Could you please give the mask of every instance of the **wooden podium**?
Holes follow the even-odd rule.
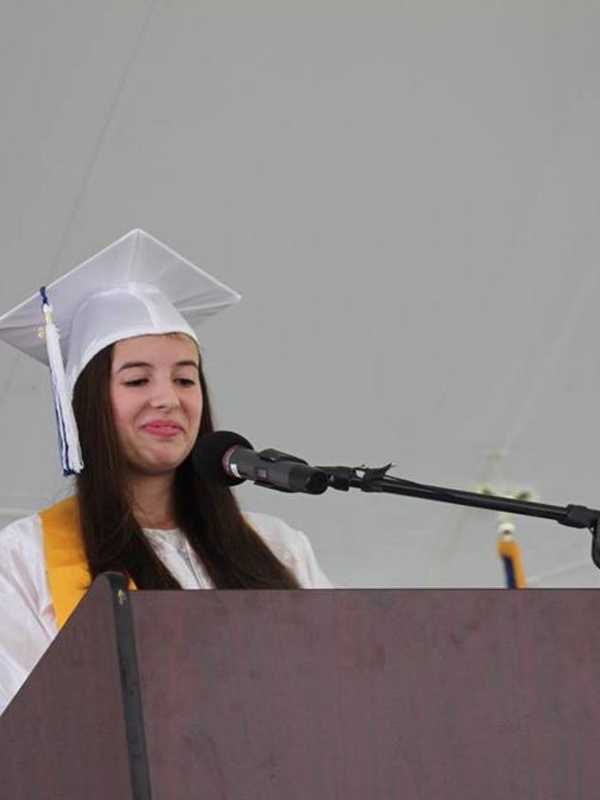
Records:
[[[599,593],[592,591],[406,590],[219,591],[127,592],[117,576],[103,576],[97,581],[0,720],[0,796],[12,800],[126,799],[183,800],[501,800],[576,800],[600,797],[600,668]]]

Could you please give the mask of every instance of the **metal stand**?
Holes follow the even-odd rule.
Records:
[[[591,553],[594,564],[600,569],[600,510],[592,509],[578,505],[568,505],[564,507],[489,495],[417,483],[409,480],[393,477],[387,474],[392,464],[380,468],[329,466],[315,467],[327,474],[329,487],[345,492],[354,487],[365,492],[378,492],[419,497],[430,500],[530,516],[552,519],[565,526],[590,530],[592,537]]]

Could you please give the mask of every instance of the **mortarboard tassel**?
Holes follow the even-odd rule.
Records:
[[[45,320],[44,334],[51,374],[52,390],[55,407],[63,472],[65,476],[81,472],[83,468],[83,463],[77,426],[68,389],[58,330],[53,320],[52,308],[48,300],[45,287],[41,287],[40,292],[42,300],[42,309]]]
[[[520,548],[514,536],[514,524],[507,522],[502,522],[499,527],[498,552],[503,562],[505,570],[507,589],[522,589],[526,588],[526,582],[524,568]]]

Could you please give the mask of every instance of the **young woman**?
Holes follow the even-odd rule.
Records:
[[[213,431],[212,411],[195,332],[163,292],[143,281],[124,281],[117,271],[112,287],[93,290],[79,289],[80,296],[73,301],[73,282],[62,294],[71,318],[62,325],[68,331],[70,391],[83,462],[75,480],[76,493],[51,508],[7,526],[0,534],[0,712],[8,703],[99,573],[109,570],[122,571],[138,589],[247,588],[293,589],[331,586],[319,567],[307,538],[278,519],[262,514],[242,514],[229,488],[201,480],[193,470],[190,454],[197,438]],[[0,320],[0,336],[6,328],[7,315]],[[65,449],[76,446],[71,439]]]

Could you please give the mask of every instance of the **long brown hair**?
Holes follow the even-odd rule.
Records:
[[[103,571],[114,570],[131,577],[139,589],[174,589],[182,587],[154,552],[133,513],[127,491],[126,464],[115,427],[110,396],[110,385],[113,344],[98,353],[83,370],[75,385],[73,401],[85,466],[76,481],[83,541],[92,579]],[[175,520],[203,564],[216,588],[298,588],[299,584],[293,575],[277,558],[245,520],[229,488],[205,481],[196,476],[189,456],[176,470],[174,489]],[[214,431],[208,390],[200,361],[199,377],[203,400],[203,407],[199,436]]]

